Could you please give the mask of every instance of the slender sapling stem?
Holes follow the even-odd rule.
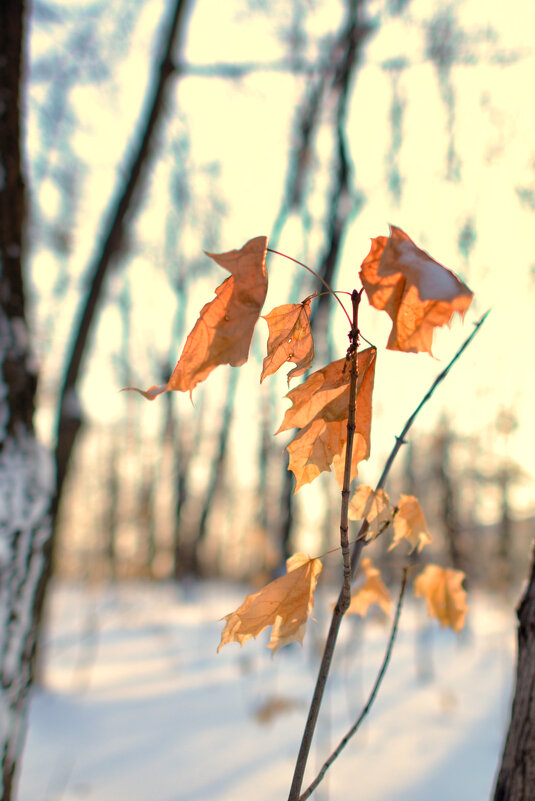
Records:
[[[339,597],[334,609],[330,627],[324,649],[317,680],[297,759],[288,801],[298,801],[307,762],[329,672],[341,621],[350,603],[351,559],[348,534],[349,526],[348,516],[353,442],[356,423],[356,406],[358,371],[357,349],[359,336],[358,323],[358,312],[362,291],[353,290],[352,297],[353,318],[349,335],[350,343],[347,354],[350,365],[350,376],[347,433],[344,476],[341,503],[340,533],[344,572],[343,582]]]
[[[389,639],[383,660],[375,681],[367,701],[357,719],[330,755],[325,761],[316,777],[300,796],[298,801],[306,801],[321,782],[330,766],[337,758],[350,740],[356,733],[362,722],[371,709],[387,670],[390,660],[399,625],[401,610],[407,584],[408,566],[403,567],[401,586],[398,597],[395,615]]]

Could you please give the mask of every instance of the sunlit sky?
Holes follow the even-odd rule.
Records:
[[[410,21],[394,20],[379,28],[366,50],[366,64],[359,70],[348,118],[349,141],[354,164],[354,181],[366,201],[348,231],[336,289],[352,289],[371,237],[388,233],[388,222],[400,226],[433,257],[461,275],[475,292],[475,303],[464,319],[436,336],[435,358],[384,352],[390,322],[376,311],[364,311],[361,320],[365,335],[379,347],[372,457],[364,472],[372,479],[408,415],[480,316],[490,307],[493,311],[472,346],[417,422],[419,430],[431,430],[445,409],[462,433],[480,432],[488,443],[489,461],[507,456],[521,464],[528,477],[515,498],[524,511],[532,507],[535,470],[535,392],[533,372],[535,281],[529,271],[535,263],[534,245],[535,211],[519,201],[517,188],[535,188],[535,112],[530,98],[535,76],[535,13],[521,0],[504,3],[469,0],[455,5],[460,24],[473,33],[472,58],[455,66],[451,75],[456,97],[455,145],[462,161],[461,182],[445,181],[446,115],[432,67],[425,62],[417,21],[429,18],[438,5],[428,0],[413,0],[409,7]],[[184,126],[188,132],[191,158],[196,164],[219,163],[217,182],[226,211],[220,218],[220,251],[236,248],[255,235],[270,234],[279,206],[294,108],[300,97],[297,84],[281,74],[268,72],[235,82],[189,77],[176,84],[177,118],[170,118],[163,138],[168,141]],[[129,55],[118,74],[114,93],[87,85],[77,88],[73,97],[80,122],[73,139],[74,149],[91,164],[77,221],[73,268],[79,277],[95,242],[95,230],[120,168],[124,148],[143,99],[149,72],[147,64],[166,3],[147,0],[139,17]],[[268,16],[258,12],[246,14],[244,4],[199,0],[194,5],[187,33],[186,57],[191,63],[274,61],[284,55]],[[126,275],[137,297],[132,322],[134,343],[150,336],[155,349],[165,353],[175,305],[162,274],[153,272],[147,251],[138,254],[112,278],[111,289],[118,292]],[[399,166],[405,184],[399,208],[386,191],[386,159],[392,139],[388,118],[392,88],[383,63],[399,56],[410,62],[398,84],[405,103]],[[120,383],[107,360],[92,358],[84,385],[83,401],[96,420],[117,420],[124,412],[124,396],[116,394]],[[150,197],[140,219],[140,229],[148,243],[161,239],[168,195],[154,192],[154,183],[165,180],[166,159],[154,172]],[[277,248],[301,259],[306,248],[309,266],[315,267],[314,239],[304,245],[298,220],[289,220]],[[53,255],[37,253],[34,274],[37,288],[46,295],[57,276]],[[311,31],[335,30],[342,14],[338,2],[319,3]],[[267,265],[274,273],[265,309],[288,300],[279,294],[289,267],[270,255]],[[111,310],[102,316],[94,353],[105,354],[117,331],[117,314]],[[459,231],[468,218],[474,220],[477,238],[468,263],[462,261],[457,246]],[[519,428],[508,437],[496,433],[498,411],[515,410]],[[192,301],[188,313],[191,324],[220,281],[203,283],[198,305]],[[58,200],[51,183],[40,188],[39,202],[52,214]],[[55,34],[45,26],[34,35],[33,52],[48,48]],[[72,319],[66,314],[56,329],[56,354],[64,347]],[[494,51],[520,54],[515,63],[499,67],[491,58]],[[335,314],[334,330],[344,352],[346,336],[344,315]],[[159,377],[146,374],[133,364],[134,379],[143,387],[159,382]],[[490,26],[499,34],[498,42],[488,42],[474,35]],[[39,132],[30,126],[28,130],[30,154],[37,149]],[[202,239],[185,243],[190,252],[200,252],[208,244]],[[319,212],[324,201],[319,187],[310,208]],[[286,392],[284,375],[274,379],[281,398]],[[180,397],[179,408],[190,400]]]

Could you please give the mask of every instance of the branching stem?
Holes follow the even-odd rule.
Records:
[[[302,783],[310,749],[332,661],[338,633],[346,608],[346,573],[344,569],[344,582],[337,602],[334,608],[315,687],[296,764],[288,801],[304,801],[310,794],[301,796]],[[405,437],[420,411],[433,394],[438,385],[443,381],[454,364],[460,357],[477,333],[490,312],[486,312],[475,325],[474,329],[458,350],[446,367],[436,378],[428,391],[406,422],[386,462],[382,473],[376,486],[376,490],[383,487],[398,452],[405,441]],[[367,521],[363,521],[351,554],[350,580],[355,573],[363,547],[367,544],[365,536],[368,525]],[[346,449],[346,465],[351,456],[349,437]],[[388,659],[378,678],[382,680],[382,676],[388,664]],[[377,687],[374,696],[379,688],[380,681],[376,681]],[[371,704],[367,703],[366,714]],[[350,335],[353,336],[353,323]],[[329,764],[336,759],[335,755]],[[343,510],[340,515],[343,519]]]
[[[398,597],[395,615],[389,639],[381,667],[379,671],[367,701],[357,719],[324,763],[316,777],[301,795],[298,801],[306,801],[323,779],[329,767],[336,759],[359,728],[374,702],[390,661],[393,648],[398,629],[402,605],[407,583],[408,568],[406,565],[403,570],[401,585]]]

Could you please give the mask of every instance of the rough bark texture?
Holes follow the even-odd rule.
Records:
[[[41,596],[51,530],[50,513],[52,478],[51,460],[36,442],[32,424],[36,380],[25,317],[25,300],[23,278],[25,199],[21,153],[21,88],[22,84],[25,4],[22,0],[5,0],[0,5],[0,679],[0,799],[8,801],[13,797],[14,778],[23,743],[28,694],[32,679],[32,665],[37,637],[39,600]]]
[[[494,801],[532,801],[535,797],[535,547],[534,549],[529,583],[518,609],[518,648],[516,682],[509,727],[495,789]]]

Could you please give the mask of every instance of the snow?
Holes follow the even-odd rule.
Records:
[[[104,589],[59,585],[53,592],[45,656],[44,683],[34,694],[30,709],[28,737],[20,780],[19,801],[87,800],[172,801],[269,801],[286,798],[315,673],[330,595],[316,602],[317,622],[310,623],[303,647],[290,646],[272,657],[265,647],[268,638],[227,646],[217,655],[223,616],[238,605],[249,588],[210,583],[188,587],[136,584]],[[358,797],[373,801],[488,801],[507,723],[514,656],[514,615],[492,598],[471,597],[470,630],[461,638],[430,623],[422,606],[408,600],[389,670],[369,718],[330,770],[312,798],[333,800],[354,797],[352,788],[358,785]],[[329,751],[355,719],[367,697],[384,652],[389,627],[377,621],[346,620],[312,754],[310,780]]]

